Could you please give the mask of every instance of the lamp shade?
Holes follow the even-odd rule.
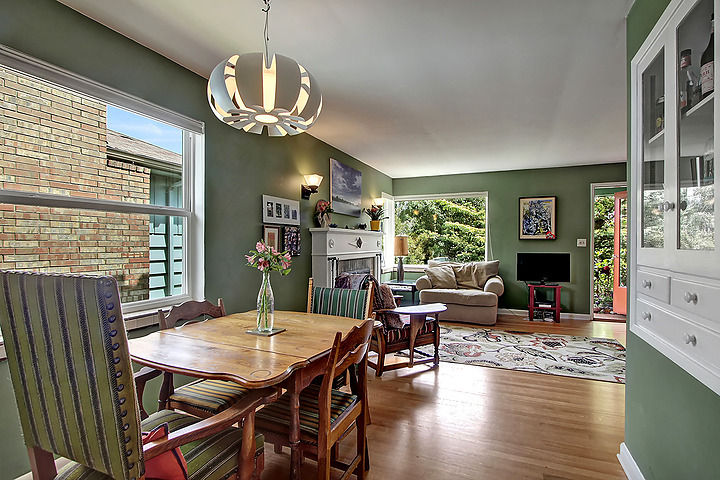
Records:
[[[398,257],[407,256],[409,252],[409,248],[408,237],[405,235],[399,235],[395,236],[394,243],[394,255]]]
[[[277,54],[268,59],[260,52],[232,56],[215,67],[210,76],[207,89],[208,101],[213,112],[219,119],[232,126],[250,133],[260,134],[266,126],[269,136],[295,135],[306,131],[317,119],[322,108],[322,97],[314,77],[303,67],[289,57]]]
[[[308,187],[319,187],[323,179],[322,175],[316,174],[311,174],[307,175],[304,175],[305,182]]]

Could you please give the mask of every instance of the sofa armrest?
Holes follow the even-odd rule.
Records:
[[[428,276],[427,275],[423,275],[416,280],[416,288],[418,291],[426,289],[430,289],[432,288],[432,284]]]
[[[499,297],[504,293],[504,282],[500,276],[494,276],[489,278],[486,282],[484,287],[484,291],[494,293]]]

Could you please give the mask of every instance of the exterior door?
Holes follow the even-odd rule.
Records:
[[[614,212],[614,244],[613,267],[614,272],[613,279],[613,312],[624,315],[627,311],[627,206],[627,191],[615,193]]]

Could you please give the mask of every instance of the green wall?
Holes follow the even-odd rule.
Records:
[[[646,480],[709,479],[720,479],[720,456],[717,449],[720,444],[720,397],[677,366],[628,330],[625,443]],[[670,0],[636,0],[627,18],[627,68],[629,80],[631,60],[668,4]],[[630,113],[630,101],[628,101],[628,120]]]
[[[307,134],[282,138],[272,138],[241,132],[219,122],[211,112],[206,99],[206,80],[53,0],[0,0],[0,43],[58,66],[204,122],[206,127],[206,297],[213,300],[222,297],[229,312],[254,309],[261,273],[246,266],[243,256],[262,236],[261,195],[266,194],[300,201],[302,234],[301,243],[302,255],[294,259],[292,273],[288,277],[272,276],[277,309],[305,310],[307,281],[311,273],[310,251],[311,241],[307,227],[312,226],[312,213],[318,198],[329,198],[329,158],[334,158],[363,172],[363,206],[370,206],[371,198],[392,190],[391,178]],[[29,465],[22,441],[6,362],[0,362],[0,427],[4,437],[0,458],[0,480],[14,478],[28,471]],[[301,174],[318,173],[326,177],[318,193],[309,200],[300,200]],[[369,222],[368,217],[356,218],[333,214],[333,220],[341,226]]]
[[[500,259],[500,273],[505,283],[505,293],[500,299],[500,308],[527,309],[527,288],[524,283],[516,281],[516,252],[566,252],[571,254],[571,282],[563,285],[561,303],[563,311],[588,314],[590,310],[590,274],[591,252],[589,246],[592,233],[590,183],[625,181],[626,167],[624,163],[588,166],[498,172],[397,179],[393,179],[393,194],[397,196],[408,195],[471,192],[488,192],[488,259]],[[519,198],[530,196],[556,196],[556,240],[519,240]],[[576,247],[577,238],[587,238],[588,247]]]

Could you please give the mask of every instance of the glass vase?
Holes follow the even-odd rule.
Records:
[[[274,324],[274,296],[270,281],[270,271],[264,271],[260,290],[257,299],[257,330],[261,332],[271,332]]]

